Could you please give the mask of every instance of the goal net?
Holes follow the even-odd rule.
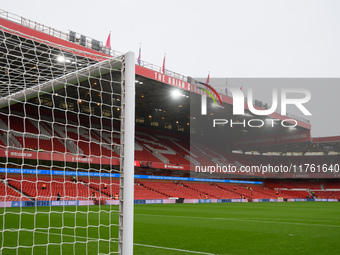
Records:
[[[103,55],[61,46],[0,27],[0,230],[0,254],[132,254],[133,248],[134,127],[134,94],[135,72],[134,56],[131,52],[114,58]]]

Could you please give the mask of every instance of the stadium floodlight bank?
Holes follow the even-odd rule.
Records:
[[[0,211],[1,227],[1,254],[23,253],[38,254],[73,254],[81,252],[83,254],[133,254],[134,156],[135,88],[135,64],[134,53],[130,52],[116,58],[89,53],[44,41],[0,26],[0,150],[4,150],[6,156],[0,167],[14,167],[22,169],[43,169],[65,171],[75,171],[76,175],[71,177],[66,174],[59,178],[49,175],[4,174],[0,177],[0,184],[6,191],[0,200],[19,207],[15,209],[5,207]],[[101,177],[103,173],[120,173],[120,181]],[[106,206],[106,201],[116,199],[120,209],[113,202]],[[17,221],[16,227],[9,227],[8,221]],[[38,210],[38,205],[47,205],[43,211]],[[75,203],[73,210],[66,205]],[[23,205],[32,206],[24,209]],[[98,177],[92,176],[96,173]]]

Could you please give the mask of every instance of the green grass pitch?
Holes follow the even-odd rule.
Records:
[[[134,254],[148,255],[153,254],[247,254],[340,254],[340,203],[314,202],[295,202],[293,203],[247,203],[189,204],[135,205]],[[7,208],[3,217],[4,210],[0,208],[0,223],[1,229],[0,238],[2,247],[15,247],[20,246],[19,250],[11,249],[2,249],[0,253],[4,255],[11,254],[60,254],[106,254],[117,251],[117,245],[115,241],[118,235],[117,227],[107,228],[108,223],[118,224],[118,216],[116,212],[109,213],[109,206],[79,206],[76,213],[76,207],[65,207],[65,212],[61,214],[63,207],[52,207],[52,213],[48,207],[28,208],[22,208],[21,217],[19,216],[20,208]],[[47,236],[46,228],[49,223],[51,227]],[[14,230],[19,228],[23,229],[19,233]],[[3,231],[4,227],[13,231]],[[119,208],[112,205],[112,209],[116,210]],[[29,247],[34,242],[34,248]],[[111,237],[112,242],[107,241]],[[46,243],[51,244],[46,247]],[[34,232],[30,231],[35,228]]]

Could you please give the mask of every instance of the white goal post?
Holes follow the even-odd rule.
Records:
[[[120,251],[122,255],[133,255],[133,227],[134,217],[133,219],[134,211],[134,166],[135,120],[135,74],[134,53],[130,52],[125,55],[125,60],[124,64],[125,74],[122,79],[125,84],[125,91],[122,91],[122,112],[123,120],[121,129],[123,133],[123,148],[121,156],[121,165],[120,178],[121,184],[120,188],[121,192],[120,203],[120,235],[119,233]]]

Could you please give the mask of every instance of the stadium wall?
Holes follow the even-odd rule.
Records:
[[[83,200],[77,201],[73,200],[71,201],[10,201],[0,202],[0,208],[7,207],[29,207],[52,206],[82,206],[95,205],[95,202],[92,200]],[[183,199],[182,203],[192,204],[199,203],[233,203],[256,202],[285,202],[285,199],[255,199],[251,200],[245,199]],[[178,199],[157,199],[145,200],[139,199],[134,201],[135,204],[173,204],[178,203]],[[334,199],[288,199],[287,202],[337,202],[340,200]],[[116,200],[103,200],[102,205],[118,205],[120,201]]]

